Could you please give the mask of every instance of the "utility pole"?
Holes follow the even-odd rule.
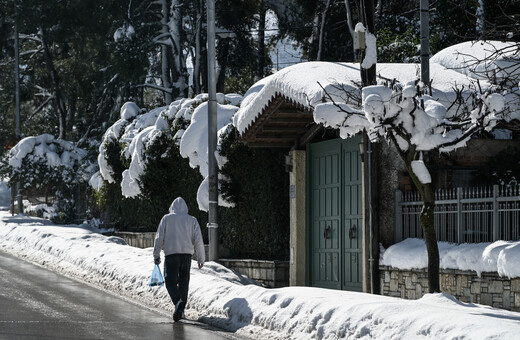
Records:
[[[430,19],[429,10],[429,0],[420,0],[420,41],[421,49],[420,47],[421,70],[421,82],[429,87],[430,83],[429,60],[430,49],[429,46],[429,23]]]
[[[15,1],[15,30],[14,34],[15,50],[15,73],[15,114],[16,128],[15,132],[16,134],[17,142],[19,142],[21,138],[20,110],[20,93],[19,70],[19,36],[18,27],[17,4]],[[19,180],[17,184],[18,204],[18,213],[21,214],[23,213],[23,203],[22,188],[21,183]]]
[[[208,95],[209,99],[208,106],[208,163],[209,167],[208,176],[209,215],[208,222],[209,250],[209,261],[217,261],[219,258],[219,248],[217,215],[218,201],[218,170],[215,155],[217,140],[217,111],[216,88],[216,48],[215,43],[216,39],[215,28],[215,0],[207,0],[207,39],[208,83]]]
[[[373,0],[362,0],[361,4],[362,22],[366,29],[367,33],[375,34],[374,11],[374,4]],[[376,64],[373,64],[370,68],[366,69],[360,67],[363,86],[376,85]],[[365,59],[366,48],[362,55],[361,60]]]
[[[364,227],[368,229],[368,276],[370,293],[374,295],[374,282],[378,276],[378,271],[374,264],[373,244],[374,242],[373,225],[372,202],[373,198],[372,193],[372,144],[365,130],[362,136],[363,143],[367,142],[366,155],[367,153],[366,161],[363,162],[363,170],[366,175],[367,187],[365,191],[365,203],[367,207],[364,212],[367,222]],[[365,40],[369,34],[375,35],[374,4],[374,0],[362,0],[361,3],[362,22],[365,27],[366,32],[364,36]],[[362,66],[366,53],[367,44],[363,43],[364,49],[362,49],[360,66],[361,78],[363,87],[376,84],[376,63],[372,64],[368,69],[363,68]]]

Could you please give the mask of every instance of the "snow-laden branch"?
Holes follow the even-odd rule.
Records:
[[[401,152],[407,152],[412,148],[417,151],[426,151],[437,150],[441,152],[448,152],[465,145],[472,135],[481,130],[491,131],[499,122],[512,120],[509,114],[511,110],[506,101],[506,94],[493,92],[492,88],[484,91],[477,81],[472,88],[458,89],[453,91],[456,95],[452,104],[446,105],[429,95],[425,94],[426,90],[418,87],[419,81],[403,85],[397,82],[393,82],[389,85],[376,85],[363,88],[362,93],[363,106],[361,110],[351,106],[344,98],[353,99],[353,93],[342,97],[342,101],[338,101],[338,95],[334,96],[319,84],[324,91],[328,101],[317,105],[314,112],[315,121],[329,127],[339,128],[341,137],[346,138],[366,130],[372,140],[383,139],[392,140]]]

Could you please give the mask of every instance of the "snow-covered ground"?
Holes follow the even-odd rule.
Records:
[[[455,269],[465,271],[471,270],[476,272],[480,276],[482,272],[496,272],[501,276],[511,278],[515,278],[520,277],[520,241],[497,241],[492,243],[490,242],[463,244],[456,244],[445,242],[438,242],[440,261],[440,268],[447,269]],[[409,238],[397,244],[393,245],[382,253],[380,264],[402,269],[427,268],[428,257],[425,244],[422,239]]]
[[[418,300],[413,301],[367,294],[306,287],[292,287],[277,289],[266,289],[214,262],[209,262],[199,271],[193,261],[190,285],[190,298],[186,313],[188,318],[195,319],[235,332],[237,336],[259,339],[352,339],[518,339],[520,332],[520,313],[510,312],[480,305],[463,303],[446,294],[429,294]],[[172,306],[165,287],[148,287],[149,277],[153,268],[152,248],[140,249],[127,246],[121,238],[101,235],[100,230],[88,225],[55,225],[47,220],[21,215],[12,216],[6,211],[0,211],[0,249],[53,270],[79,279],[150,306],[172,311]],[[414,248],[410,245],[400,248]]]

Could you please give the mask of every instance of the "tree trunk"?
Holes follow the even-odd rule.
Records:
[[[347,24],[350,36],[351,36],[352,42],[352,50],[354,57],[356,53],[356,51],[354,48],[354,42],[353,44],[354,38],[354,34],[355,34],[354,30],[354,26],[352,16],[352,11],[350,5],[349,0],[344,0],[345,8],[346,8],[347,20]]]
[[[172,87],[170,75],[170,67],[168,57],[171,53],[171,47],[162,43],[161,48],[161,76],[162,86],[165,88],[170,88]],[[161,4],[162,6],[161,11],[162,15],[161,24],[161,34],[168,34],[169,10],[169,0],[162,0]],[[170,104],[173,100],[171,92],[164,92],[164,98],[166,105]]]
[[[59,76],[54,65],[52,55],[46,40],[46,35],[44,29],[41,27],[39,28],[42,45],[43,53],[47,69],[51,82],[52,89],[54,96],[53,102],[53,106],[55,110],[58,117],[59,127],[59,132],[58,139],[66,139],[67,137],[66,131],[67,121],[67,114],[64,101],[62,97],[60,85]]]
[[[373,0],[365,0],[361,2],[361,11],[363,14],[362,21],[368,33],[375,34],[374,11],[374,7]],[[363,86],[376,85],[376,64],[367,69],[360,67]],[[366,50],[364,50],[361,59],[362,61],[365,57]]]
[[[258,42],[258,55],[257,74],[258,80],[264,78],[265,58],[265,32],[266,16],[266,12],[263,0],[260,0],[259,9],[259,19]]]
[[[327,18],[327,12],[329,8],[330,4],[330,0],[327,0],[326,5],[325,3],[325,8],[322,13],[321,23],[320,28],[318,46],[317,57],[317,61],[321,61],[322,57],[323,42],[324,38],[325,26],[326,16]]]
[[[171,16],[169,26],[172,47],[173,51],[172,55],[173,59],[173,63],[171,68],[172,72],[172,85],[173,90],[172,93],[173,99],[187,97],[188,91],[188,76],[183,48],[183,44],[185,37],[182,24],[183,18],[183,11],[184,5],[183,0],[173,0],[171,6],[170,12]]]
[[[439,275],[440,271],[439,267],[440,263],[438,246],[434,223],[435,200],[433,187],[431,183],[422,183],[413,171],[411,166],[415,152],[415,149],[410,149],[406,155],[402,155],[406,165],[407,170],[419,192],[423,201],[423,204],[419,218],[428,255],[428,277],[429,293],[440,292],[440,282]]]
[[[440,292],[439,270],[440,264],[439,253],[437,239],[434,224],[434,219],[435,199],[431,184],[423,184],[423,190],[421,194],[423,199],[423,204],[420,217],[420,221],[424,236],[428,257],[428,276],[429,292],[432,293]]]
[[[228,62],[228,58],[227,54],[221,54],[220,58],[218,58],[218,64],[219,70],[217,76],[217,85],[216,83],[217,92],[224,92],[225,81],[226,77],[225,77],[227,69]],[[226,51],[230,49],[229,48],[230,43],[229,38],[225,38],[227,39],[221,39],[218,41],[219,47],[222,51]]]
[[[195,94],[201,93],[201,42],[202,26],[203,6],[202,1],[198,0],[197,13],[195,39],[195,53],[192,59],[193,59],[194,70],[193,71],[193,85]]]
[[[77,99],[78,99],[76,94],[74,90],[70,95],[69,98],[67,108],[66,129],[66,135],[70,137],[74,127],[76,115],[77,103]]]
[[[485,36],[485,1],[483,0],[479,0],[477,1],[478,3],[477,8],[475,16],[476,16],[476,33],[477,39],[483,40]]]

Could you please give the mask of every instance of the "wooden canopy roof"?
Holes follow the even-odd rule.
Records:
[[[312,109],[296,102],[278,93],[268,101],[267,105],[252,124],[237,139],[252,147],[297,148],[306,144],[322,127],[314,122]]]

